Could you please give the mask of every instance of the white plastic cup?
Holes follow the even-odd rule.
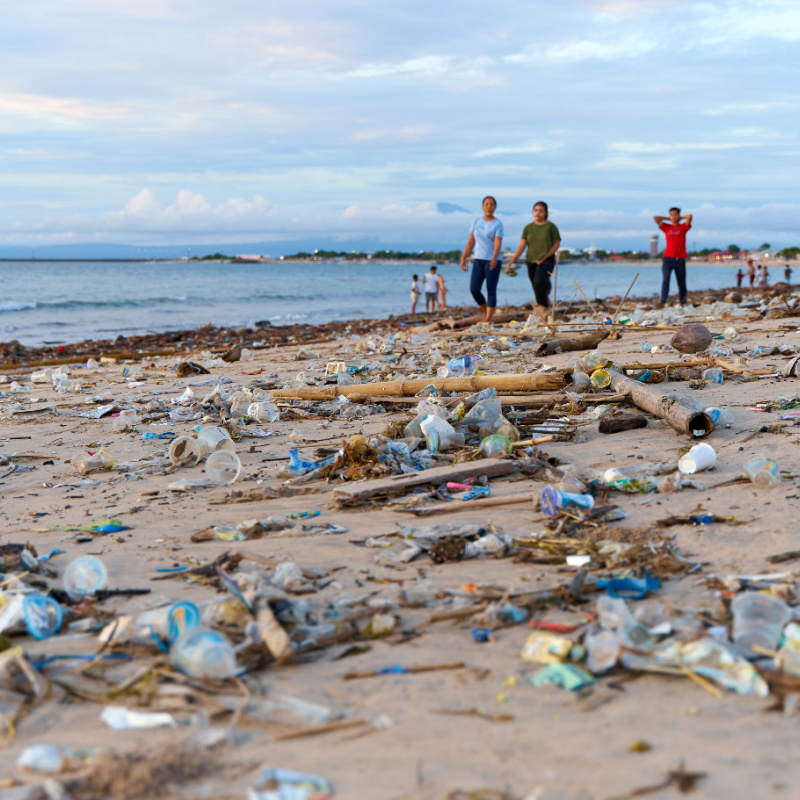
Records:
[[[208,479],[217,484],[224,485],[232,484],[239,478],[242,468],[240,460],[236,453],[227,449],[222,449],[210,454],[206,461],[205,471]]]
[[[744,475],[750,479],[756,488],[761,489],[768,489],[773,487],[779,485],[781,480],[777,463],[770,459],[760,456],[754,456],[746,462],[743,468]]]
[[[236,447],[228,432],[220,427],[210,426],[206,426],[197,434],[197,439],[205,445],[210,453],[223,449],[229,450],[235,452]]]
[[[694,446],[685,454],[679,459],[678,468],[682,474],[692,474],[709,469],[714,468],[716,461],[716,455],[713,447],[706,443],[701,443]]]
[[[261,423],[273,423],[279,421],[280,417],[280,412],[276,405],[270,402],[258,402],[250,404],[246,412],[247,416]]]
[[[779,598],[771,595],[753,591],[738,594],[731,603],[731,610],[733,614],[732,639],[737,644],[743,647],[758,645],[769,650],[776,649],[783,627],[790,618],[791,614],[785,602]]]

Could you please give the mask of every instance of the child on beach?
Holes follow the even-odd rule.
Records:
[[[447,288],[442,274],[440,273],[438,276],[438,288],[439,306],[439,310],[446,310],[446,298]]]
[[[744,276],[744,274],[741,268],[739,268],[739,269],[736,276],[737,282],[737,287],[741,287]]]
[[[421,291],[418,286],[418,275],[414,274],[413,277],[411,291],[411,302],[412,300],[411,315],[415,314],[416,304],[421,294]]]
[[[750,287],[750,291],[752,294],[754,290],[755,274],[755,267],[752,259],[747,259],[749,283]]]

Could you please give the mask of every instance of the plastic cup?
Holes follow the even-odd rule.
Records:
[[[89,555],[84,555],[75,559],[67,566],[62,577],[63,588],[71,598],[76,599],[83,597],[93,596],[99,591],[107,587],[108,581],[108,574],[105,566],[99,558]]]
[[[169,450],[169,457],[172,464],[196,464],[208,455],[210,451],[205,443],[191,437],[182,436],[174,439],[171,444]]]
[[[501,434],[493,434],[484,438],[480,445],[480,451],[485,458],[496,458],[513,453],[513,446],[509,439]]]
[[[202,442],[208,449],[208,452],[212,453],[223,449],[231,451],[235,451],[235,445],[227,431],[219,427],[212,426],[208,426],[201,429],[197,436],[198,441]]]
[[[773,460],[765,458],[761,456],[754,456],[746,462],[743,468],[745,476],[749,478],[756,487],[760,489],[767,489],[776,486],[780,483],[780,477],[777,463]]]
[[[603,369],[596,369],[592,374],[590,379],[591,383],[594,388],[605,388],[609,386],[611,382],[611,376],[607,370]]]
[[[199,626],[186,630],[174,643],[170,651],[170,660],[173,666],[188,677],[225,679],[232,676],[236,670],[236,660],[234,650],[224,634]]]
[[[51,597],[39,594],[33,594],[24,596],[22,607],[26,627],[31,636],[38,640],[43,640],[58,632],[63,624],[63,611],[59,603]]]
[[[214,483],[224,485],[231,484],[239,478],[242,469],[240,460],[237,454],[228,449],[222,449],[210,454],[206,461],[205,471],[208,478]]]
[[[189,601],[181,601],[173,605],[169,610],[167,621],[167,637],[169,642],[173,643],[189,630],[193,629],[199,626],[200,622],[200,612],[197,606],[193,603]]]
[[[769,650],[776,649],[783,627],[792,615],[784,601],[774,596],[757,592],[746,592],[736,596],[731,603],[733,617],[732,638],[735,643],[743,647],[758,645]]]
[[[691,474],[713,468],[716,462],[716,455],[713,447],[706,443],[701,443],[694,446],[684,455],[679,459],[678,468],[682,474]]]
[[[246,412],[247,416],[261,423],[271,423],[279,421],[280,417],[279,409],[273,403],[267,402],[252,403],[248,408]]]

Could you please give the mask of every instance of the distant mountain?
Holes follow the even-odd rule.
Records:
[[[463,213],[470,213],[468,210],[456,204],[441,202],[437,202],[437,211],[442,214]]]

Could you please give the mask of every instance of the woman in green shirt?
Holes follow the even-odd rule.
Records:
[[[508,264],[510,269],[527,247],[526,260],[529,278],[531,282],[537,304],[546,308],[550,307],[549,295],[551,288],[550,276],[555,266],[555,257],[561,242],[559,230],[554,224],[548,221],[548,205],[540,200],[533,207],[533,222],[528,224],[523,230],[520,243]]]

